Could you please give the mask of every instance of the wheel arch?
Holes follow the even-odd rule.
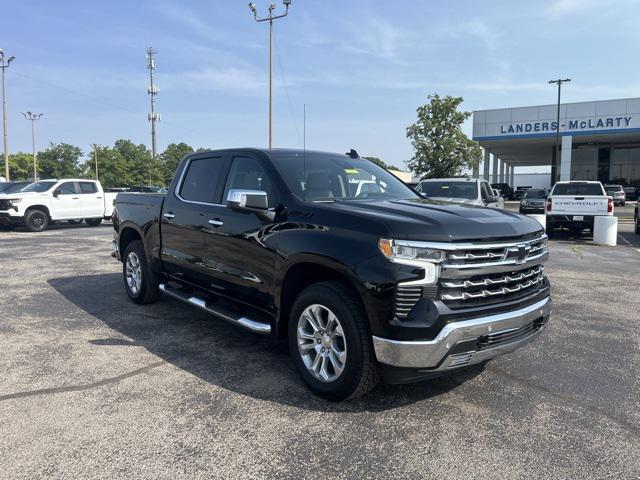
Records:
[[[25,215],[30,211],[35,210],[39,210],[44,211],[47,215],[47,216],[50,222],[51,220],[51,216],[49,208],[45,205],[41,205],[40,204],[36,205],[32,205],[28,207],[25,211]]]
[[[313,284],[325,281],[337,281],[346,285],[354,294],[366,315],[367,311],[362,298],[363,288],[354,272],[345,265],[336,261],[327,259],[323,257],[318,258],[313,255],[304,255],[293,261],[288,262],[285,268],[277,298],[276,336],[284,339],[287,335],[287,327],[291,310],[296,298],[304,289]]]

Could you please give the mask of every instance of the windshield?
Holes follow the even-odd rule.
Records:
[[[530,190],[528,191],[527,191],[524,197],[524,198],[529,199],[543,199],[547,197],[547,194],[545,190]]]
[[[618,192],[622,190],[622,187],[618,185],[611,185],[609,186],[605,186],[605,189],[607,193],[613,193]]]
[[[419,190],[427,197],[438,197],[453,198],[474,199],[478,198],[476,182],[454,181],[427,181],[421,183],[419,186]]]
[[[597,183],[586,184],[573,184],[570,183],[566,184],[557,184],[554,189],[553,195],[574,195],[578,196],[585,195],[592,195],[603,196],[603,193],[601,185]]]
[[[351,158],[345,155],[316,152],[306,152],[306,162],[303,152],[294,152],[288,153],[272,152],[272,158],[273,162],[288,187],[297,197],[310,201],[350,200],[381,199],[414,199],[420,197],[396,177],[382,168],[370,161],[362,158]]]
[[[40,182],[35,182],[31,184],[22,190],[22,192],[36,192],[40,193],[45,192],[52,188],[57,182],[55,181],[38,181]]]

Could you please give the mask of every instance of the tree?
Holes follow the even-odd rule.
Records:
[[[169,144],[164,151],[159,157],[160,165],[164,182],[163,185],[169,185],[177,168],[179,163],[185,155],[194,152],[194,148],[183,142],[178,144],[174,143]]]
[[[458,111],[458,107],[464,100],[460,97],[447,96],[443,98],[436,94],[428,95],[429,103],[417,108],[417,122],[407,128],[406,135],[411,141],[414,151],[414,156],[407,163],[408,167],[417,175],[421,177],[433,178],[450,177],[460,175],[463,170],[478,166],[482,153],[478,143],[468,138],[461,128],[464,121],[470,116],[472,112]]]
[[[19,152],[9,155],[10,177],[12,181],[27,180],[33,180],[33,155],[29,153]]]
[[[377,157],[362,157],[388,170],[394,170],[398,171],[399,169],[393,165],[387,164],[379,158]]]
[[[79,176],[82,171],[80,160],[82,153],[81,149],[75,146],[64,143],[55,144],[51,142],[48,147],[43,151],[38,153],[37,159],[38,163],[38,173],[40,178],[73,178]]]

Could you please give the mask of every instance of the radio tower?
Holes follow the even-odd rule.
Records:
[[[154,78],[155,64],[153,56],[157,53],[152,47],[147,47],[147,68],[149,69],[150,79],[150,83],[148,89],[148,93],[151,99],[151,112],[148,116],[148,119],[151,123],[152,147],[152,156],[155,161],[157,153],[156,140],[156,122],[160,120],[160,116],[156,111],[156,96],[159,92],[158,88],[154,83]]]

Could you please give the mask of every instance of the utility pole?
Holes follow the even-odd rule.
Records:
[[[98,168],[97,149],[97,144],[91,144],[92,149],[93,147],[93,152],[95,167],[95,173],[96,181],[98,181],[99,180],[98,175]]]
[[[7,113],[6,90],[6,79],[5,70],[9,67],[10,63],[16,58],[13,56],[9,56],[5,63],[5,52],[0,48],[0,68],[2,71],[2,92],[3,126],[3,137],[4,155],[5,177],[8,182],[10,180],[9,165],[8,143],[7,122]]]
[[[33,164],[33,181],[36,182],[37,180],[37,154],[36,150],[35,129],[35,122],[41,118],[44,114],[43,113],[37,114],[30,111],[22,112],[23,116],[28,120],[31,121],[32,137]]]
[[[561,94],[561,87],[563,83],[567,83],[571,81],[571,79],[568,78],[564,79],[551,80],[547,83],[552,84],[557,84],[557,119],[556,126],[555,149],[555,161],[553,166],[552,164],[552,170],[551,187],[557,181],[556,177],[558,172],[560,151],[560,116]]]
[[[156,111],[156,96],[159,92],[159,88],[155,85],[154,80],[155,63],[154,56],[157,52],[151,47],[147,47],[147,67],[149,71],[150,79],[150,83],[148,89],[148,93],[151,99],[151,112],[148,116],[148,119],[151,123],[152,147],[152,155],[155,160],[157,154],[156,139],[156,122],[160,119],[160,115]]]
[[[259,22],[269,21],[269,82],[268,80],[269,88],[269,150],[272,150],[273,136],[273,122],[272,81],[272,54],[273,32],[273,21],[280,18],[287,16],[291,0],[283,0],[283,4],[285,7],[285,13],[278,15],[274,15],[273,13],[276,8],[276,3],[270,3],[268,10],[268,16],[264,18],[258,18],[256,7],[254,2],[249,2],[249,7],[253,14],[256,21]]]

